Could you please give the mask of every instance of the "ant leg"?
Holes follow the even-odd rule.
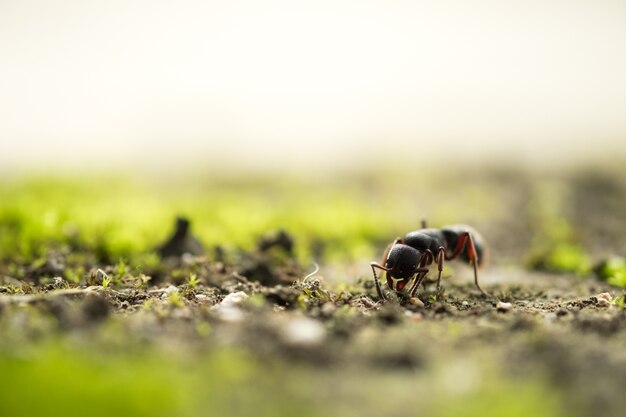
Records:
[[[417,273],[414,284],[412,286],[409,292],[409,297],[414,297],[416,292],[429,270],[428,268],[424,267],[425,268],[420,268],[416,271]]]
[[[426,218],[422,218],[421,221],[421,227],[422,229],[426,229],[428,226],[427,227],[427,222]]]
[[[416,277],[415,282],[411,288],[409,292],[409,297],[414,297],[417,290],[421,284],[427,273],[427,271],[425,272],[419,273]]]
[[[386,277],[387,283],[389,287],[393,288],[392,282],[390,278],[387,273],[388,272],[388,268],[375,262],[371,262],[370,265],[372,269],[376,290],[378,295],[382,300],[386,300],[381,287],[380,282],[376,274],[375,269],[376,268],[380,269],[386,272]],[[392,243],[387,246],[383,255],[383,264],[386,264],[387,259],[390,251],[392,247],[398,243],[402,243],[404,239],[397,237]]]
[[[473,240],[472,236],[468,232],[468,255],[471,261],[472,261],[474,274],[475,285],[478,289],[483,295],[488,296],[488,295],[480,286],[478,282],[477,266],[478,264],[478,257]]]
[[[428,270],[425,266],[432,263],[434,258],[432,252],[427,249],[422,256],[420,260],[420,264],[418,269],[418,273],[415,278],[415,281],[411,288],[409,292],[410,297],[413,297],[425,277]]]
[[[488,296],[489,294],[487,293],[479,286],[478,281],[477,266],[478,268],[478,257],[477,253],[471,233],[467,232],[464,232],[460,234],[458,242],[452,254],[445,254],[445,259],[449,260],[453,259],[461,253],[463,249],[467,248],[467,253],[468,257],[472,263],[473,267],[475,285],[478,289],[483,295]]]
[[[387,271],[387,268],[384,267],[375,262],[371,262],[370,264],[372,268],[374,279],[376,290],[378,295],[382,300],[386,300],[386,299],[382,291],[380,283],[375,271],[375,268],[378,268],[384,271]]]
[[[383,256],[382,265],[386,265],[389,254],[391,250],[396,244],[400,243],[401,244],[405,242],[401,237],[396,237],[392,243],[387,246],[384,252]],[[381,267],[381,265],[378,265],[381,270],[382,268],[385,272],[385,277],[387,284],[389,288],[394,289],[393,281],[389,275],[389,271],[386,267]],[[383,298],[385,297],[380,297]]]
[[[445,256],[445,248],[442,246],[440,246],[437,254],[436,259],[438,267],[437,293],[438,292],[439,292],[441,288],[441,279],[443,267],[443,263]]]

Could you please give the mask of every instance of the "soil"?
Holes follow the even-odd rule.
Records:
[[[564,415],[622,415],[626,405],[626,313],[623,307],[625,289],[613,287],[589,275],[583,277],[570,273],[552,273],[498,263],[480,272],[480,284],[491,296],[481,295],[472,284],[471,269],[454,262],[445,272],[443,291],[435,292],[432,278],[418,293],[419,300],[409,300],[386,289],[388,301],[378,299],[369,272],[368,260],[341,268],[326,264],[313,276],[309,269],[292,259],[293,239],[283,230],[277,235],[263,238],[255,251],[229,254],[230,262],[189,255],[171,257],[153,278],[128,275],[115,285],[105,286],[103,280],[113,274],[114,266],[92,271],[81,285],[70,284],[61,278],[19,281],[5,276],[0,281],[0,322],[3,326],[3,349],[14,349],[26,340],[39,340],[47,334],[74,334],[98,328],[111,319],[119,323],[125,344],[142,343],[165,344],[175,341],[190,351],[207,351],[218,345],[240,348],[263,360],[314,367],[318,372],[346,379],[338,374],[353,372],[360,378],[389,382],[388,373],[401,382],[405,373],[441,376],[418,384],[407,395],[398,390],[398,403],[388,415],[401,415],[403,396],[414,395],[428,402],[428,391],[449,393],[467,390],[463,383],[466,379],[498,384],[497,379],[515,380],[539,375],[548,387],[563,399]],[[597,211],[622,209],[624,201],[616,203],[614,184],[606,184],[603,178],[583,178],[573,192],[584,203],[572,208],[574,218],[598,218]],[[620,229],[594,221],[583,223],[584,233],[600,233],[597,251],[621,239]],[[64,265],[64,253],[51,255],[48,263],[28,272],[34,277],[59,273]],[[505,231],[524,227],[511,219],[501,221],[489,235],[511,239]],[[528,248],[526,236],[523,232],[509,247]],[[453,378],[453,388],[445,388],[447,372],[461,373]],[[333,398],[332,387],[319,395]],[[106,347],[113,342],[95,338]],[[197,283],[185,280],[194,273]],[[10,333],[6,329],[18,327],[21,331]],[[357,408],[366,411],[367,400]],[[501,247],[494,250],[495,255],[504,251]]]
[[[468,270],[459,267],[457,277],[445,279],[444,290],[435,294],[433,282],[419,293],[419,301],[396,296],[387,290],[388,302],[378,300],[370,279],[364,278],[340,289],[326,284],[322,272],[304,279],[305,271],[296,264],[274,266],[266,259],[267,249],[242,257],[241,266],[209,262],[203,257],[187,257],[178,268],[196,272],[201,281],[194,286],[166,278],[163,285],[138,287],[133,279],[114,289],[96,285],[74,287],[61,280],[26,288],[28,294],[10,294],[6,285],[0,289],[0,312],[3,320],[22,319],[25,310],[32,316],[53,316],[52,333],[75,333],[99,326],[111,316],[121,320],[127,343],[160,343],[173,338],[193,349],[202,349],[215,344],[243,348],[264,360],[277,359],[329,369],[357,368],[373,377],[378,372],[419,372],[424,369],[461,363],[481,370],[484,357],[508,378],[541,374],[566,397],[567,411],[579,415],[619,415],[624,405],[623,388],[626,384],[626,313],[615,302],[624,292],[591,278],[509,269],[489,269],[481,273],[481,284],[492,296],[484,297],[474,287]],[[3,343],[41,337],[41,323],[23,327],[20,335],[6,336]],[[209,323],[212,329],[209,339],[199,331],[200,323]],[[243,272],[257,279],[248,279]]]

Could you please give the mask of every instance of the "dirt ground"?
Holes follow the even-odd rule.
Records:
[[[549,271],[542,262],[523,263],[534,239],[527,231],[535,216],[517,217],[513,210],[487,227],[492,245],[493,264],[480,272],[480,283],[490,296],[481,295],[472,284],[471,269],[453,261],[444,272],[443,291],[436,293],[432,273],[415,301],[394,295],[386,286],[387,302],[378,299],[369,270],[369,260],[343,265],[321,264],[321,270],[310,275],[312,267],[299,264],[291,255],[293,242],[288,234],[279,234],[260,242],[257,250],[219,259],[219,253],[211,257],[186,255],[168,257],[150,282],[142,275],[128,275],[115,285],[106,282],[115,274],[115,265],[92,270],[78,286],[61,278],[37,280],[37,274],[48,275],[46,268],[62,268],[66,254],[58,253],[32,273],[33,280],[17,280],[4,275],[0,287],[0,345],[4,352],[13,352],[54,335],[68,338],[97,351],[148,345],[198,355],[221,349],[242,350],[260,362],[295,368],[301,387],[264,387],[266,395],[298,395],[327,405],[320,414],[337,413],[344,415],[486,415],[534,415],[619,416],[626,408],[626,333],[625,290],[598,280],[590,270],[583,273]],[[575,177],[568,198],[579,203],[567,206],[573,222],[581,226],[577,231],[594,239],[587,250],[600,258],[609,246],[620,252],[624,222],[618,213],[626,205],[623,183],[614,184],[601,176]],[[511,207],[526,201],[525,195],[516,193],[508,200]]]
[[[478,385],[539,375],[549,389],[563,397],[562,406],[565,413],[575,415],[620,415],[624,405],[623,388],[626,383],[626,316],[624,309],[613,303],[624,292],[594,279],[510,269],[490,269],[481,275],[483,286],[492,296],[485,297],[475,289],[468,274],[463,277],[446,279],[443,293],[434,294],[434,283],[419,293],[420,304],[397,299],[388,291],[389,302],[378,300],[370,280],[366,279],[340,289],[327,287],[321,274],[287,283],[268,286],[247,279],[229,266],[210,263],[201,258],[189,258],[187,267],[206,277],[192,289],[189,284],[165,285],[158,287],[113,289],[95,285],[71,288],[61,280],[23,295],[2,294],[0,299],[5,349],[28,339],[40,339],[47,331],[93,336],[92,329],[111,319],[119,321],[125,344],[144,343],[183,346],[184,350],[201,351],[214,346],[230,346],[246,350],[263,361],[277,360],[328,370],[330,374],[348,370],[375,381],[379,373],[395,375],[434,374],[435,381],[417,382],[416,387],[438,384],[451,392],[451,398],[471,391]],[[427,390],[415,393],[393,389],[398,400],[421,398],[423,404],[428,404]],[[367,415],[367,399],[360,398],[351,388],[338,388],[342,395],[357,395],[361,404],[357,409]],[[318,387],[318,394],[336,400],[333,391]],[[399,415],[403,407],[390,406],[388,415]],[[282,270],[274,279],[285,279]]]

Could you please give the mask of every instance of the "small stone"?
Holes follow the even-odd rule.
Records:
[[[603,293],[597,294],[589,298],[590,301],[598,307],[603,308],[610,308],[611,304],[612,298],[610,294],[605,292],[606,293]]]
[[[222,301],[219,305],[220,306],[224,307],[237,306],[250,297],[243,291],[239,291],[237,292],[228,294]]]
[[[320,322],[306,317],[301,317],[292,320],[284,327],[283,334],[283,339],[288,343],[292,345],[303,346],[307,346],[320,345],[326,337],[326,330]]]
[[[418,312],[414,312],[407,310],[404,314],[406,318],[412,321],[416,322],[421,320],[422,318],[423,320],[423,316],[422,314]]]
[[[497,311],[500,312],[507,312],[511,310],[513,306],[511,303],[505,302],[498,302],[496,306]]]
[[[425,306],[422,300],[421,300],[417,297],[412,297],[409,299],[409,303],[416,306],[420,307],[424,307]]]
[[[212,308],[218,315],[220,319],[226,322],[234,323],[243,321],[245,317],[244,312],[239,308],[242,303],[250,297],[243,291],[236,292],[228,294],[221,302],[212,307]]]
[[[168,299],[171,294],[175,293],[179,293],[180,291],[178,288],[172,285],[170,285],[164,290],[162,295],[161,298],[164,299]]]

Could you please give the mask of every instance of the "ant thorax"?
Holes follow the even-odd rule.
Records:
[[[411,232],[406,235],[404,239],[404,243],[422,252],[428,250],[435,254],[440,246],[446,246],[446,240],[442,231],[438,229],[422,229],[422,230]]]

